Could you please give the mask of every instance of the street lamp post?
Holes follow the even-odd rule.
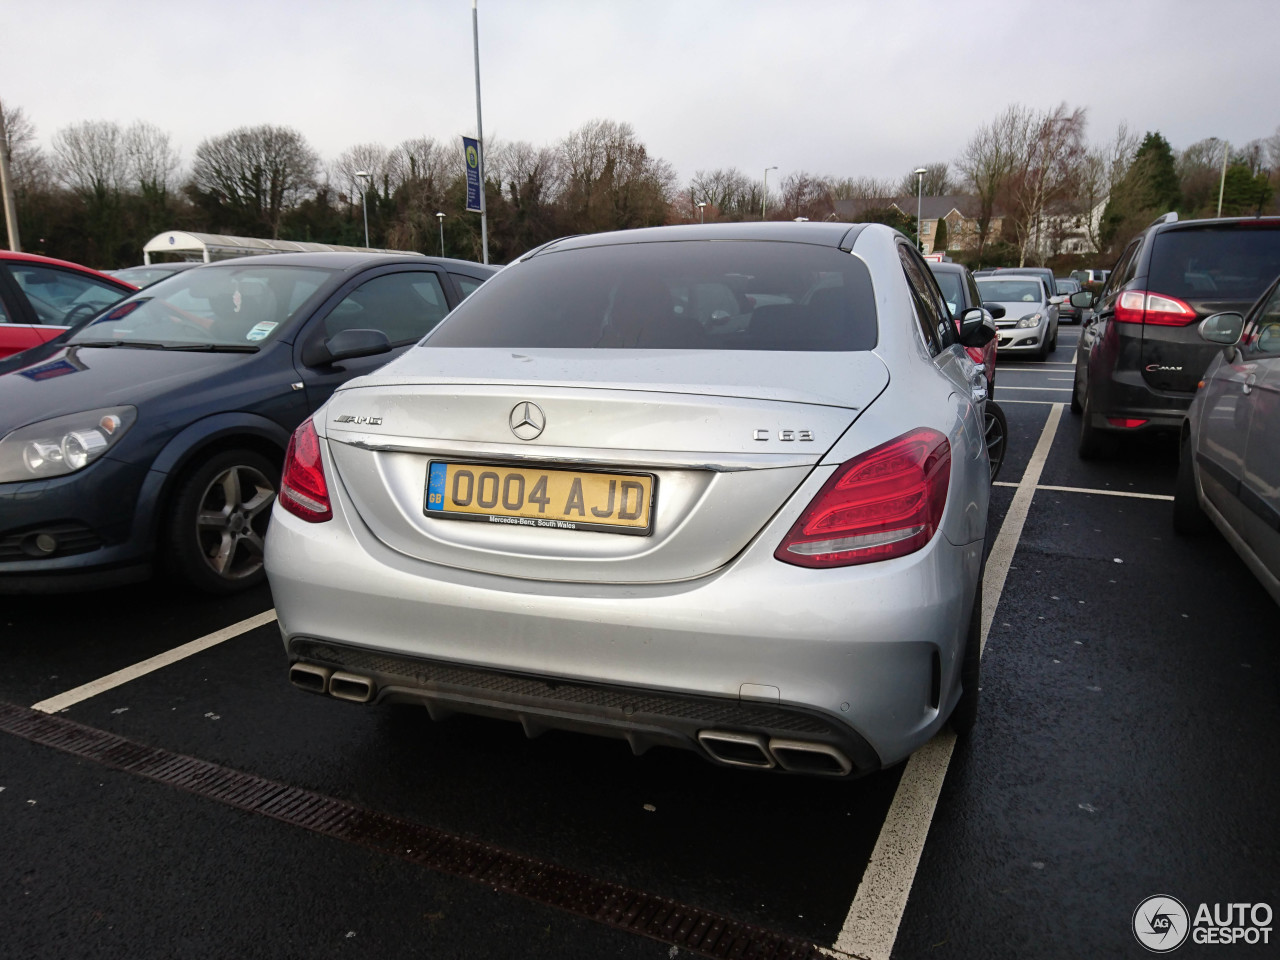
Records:
[[[371,174],[366,171],[357,171],[355,176],[359,183],[359,187],[361,195],[364,230],[365,247],[370,247],[369,236],[366,197],[366,191],[368,182],[371,178]]]
[[[1221,175],[1220,180],[1220,189],[1217,208],[1217,216],[1221,218],[1225,183],[1225,175],[1227,168],[1228,154],[1229,144],[1225,139],[1223,142],[1223,158]]]
[[[444,257],[443,221],[447,215],[442,212],[438,212],[434,215],[437,217],[439,223],[440,237],[440,256]]]
[[[918,167],[913,171],[917,175],[918,183],[918,201],[917,224],[917,244],[919,249],[923,252],[922,230],[922,189],[923,177],[927,170],[923,167]]]
[[[0,107],[0,197],[3,205],[6,228],[8,233],[9,249],[16,252],[21,251],[15,200],[8,159],[10,144],[5,123],[2,104]]]
[[[767,199],[767,175],[770,170],[778,170],[777,165],[764,168],[763,186],[762,207],[762,221],[766,219]]]
[[[700,223],[705,223],[704,214],[704,209],[707,204],[707,201],[697,201],[695,205],[699,208]]]

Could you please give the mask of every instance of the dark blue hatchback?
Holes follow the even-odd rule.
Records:
[[[206,592],[232,592],[263,581],[262,543],[278,484],[283,455],[292,431],[344,381],[372,371],[420,339],[496,269],[469,262],[414,256],[333,253],[272,255],[215,264],[178,274],[123,301],[91,323],[7,362],[0,376],[0,593],[41,592],[92,587],[146,578],[160,566]]]

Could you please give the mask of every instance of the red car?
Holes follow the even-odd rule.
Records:
[[[136,291],[135,286],[77,264],[38,255],[0,251],[0,357],[5,357],[48,341],[76,323],[95,315],[113,303]]]

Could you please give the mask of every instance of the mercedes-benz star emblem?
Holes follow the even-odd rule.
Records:
[[[512,431],[518,438],[526,441],[535,439],[543,432],[546,422],[546,418],[543,411],[537,404],[526,401],[517,404],[511,411],[509,418],[509,424]]]

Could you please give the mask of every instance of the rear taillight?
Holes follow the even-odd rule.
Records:
[[[843,464],[824,485],[774,553],[777,560],[809,567],[835,567],[883,560],[910,554],[926,545],[938,529],[946,502],[951,460],[950,445],[943,433],[921,427],[886,443]]]
[[[1157,293],[1138,290],[1131,290],[1121,294],[1115,310],[1115,319],[1119,322],[1174,326],[1184,326],[1196,321],[1196,313],[1188,304],[1176,298]]]
[[[281,484],[280,504],[285,510],[306,521],[315,523],[327,521],[333,516],[330,504],[318,437],[312,421],[309,417],[294,433],[289,442]]]

